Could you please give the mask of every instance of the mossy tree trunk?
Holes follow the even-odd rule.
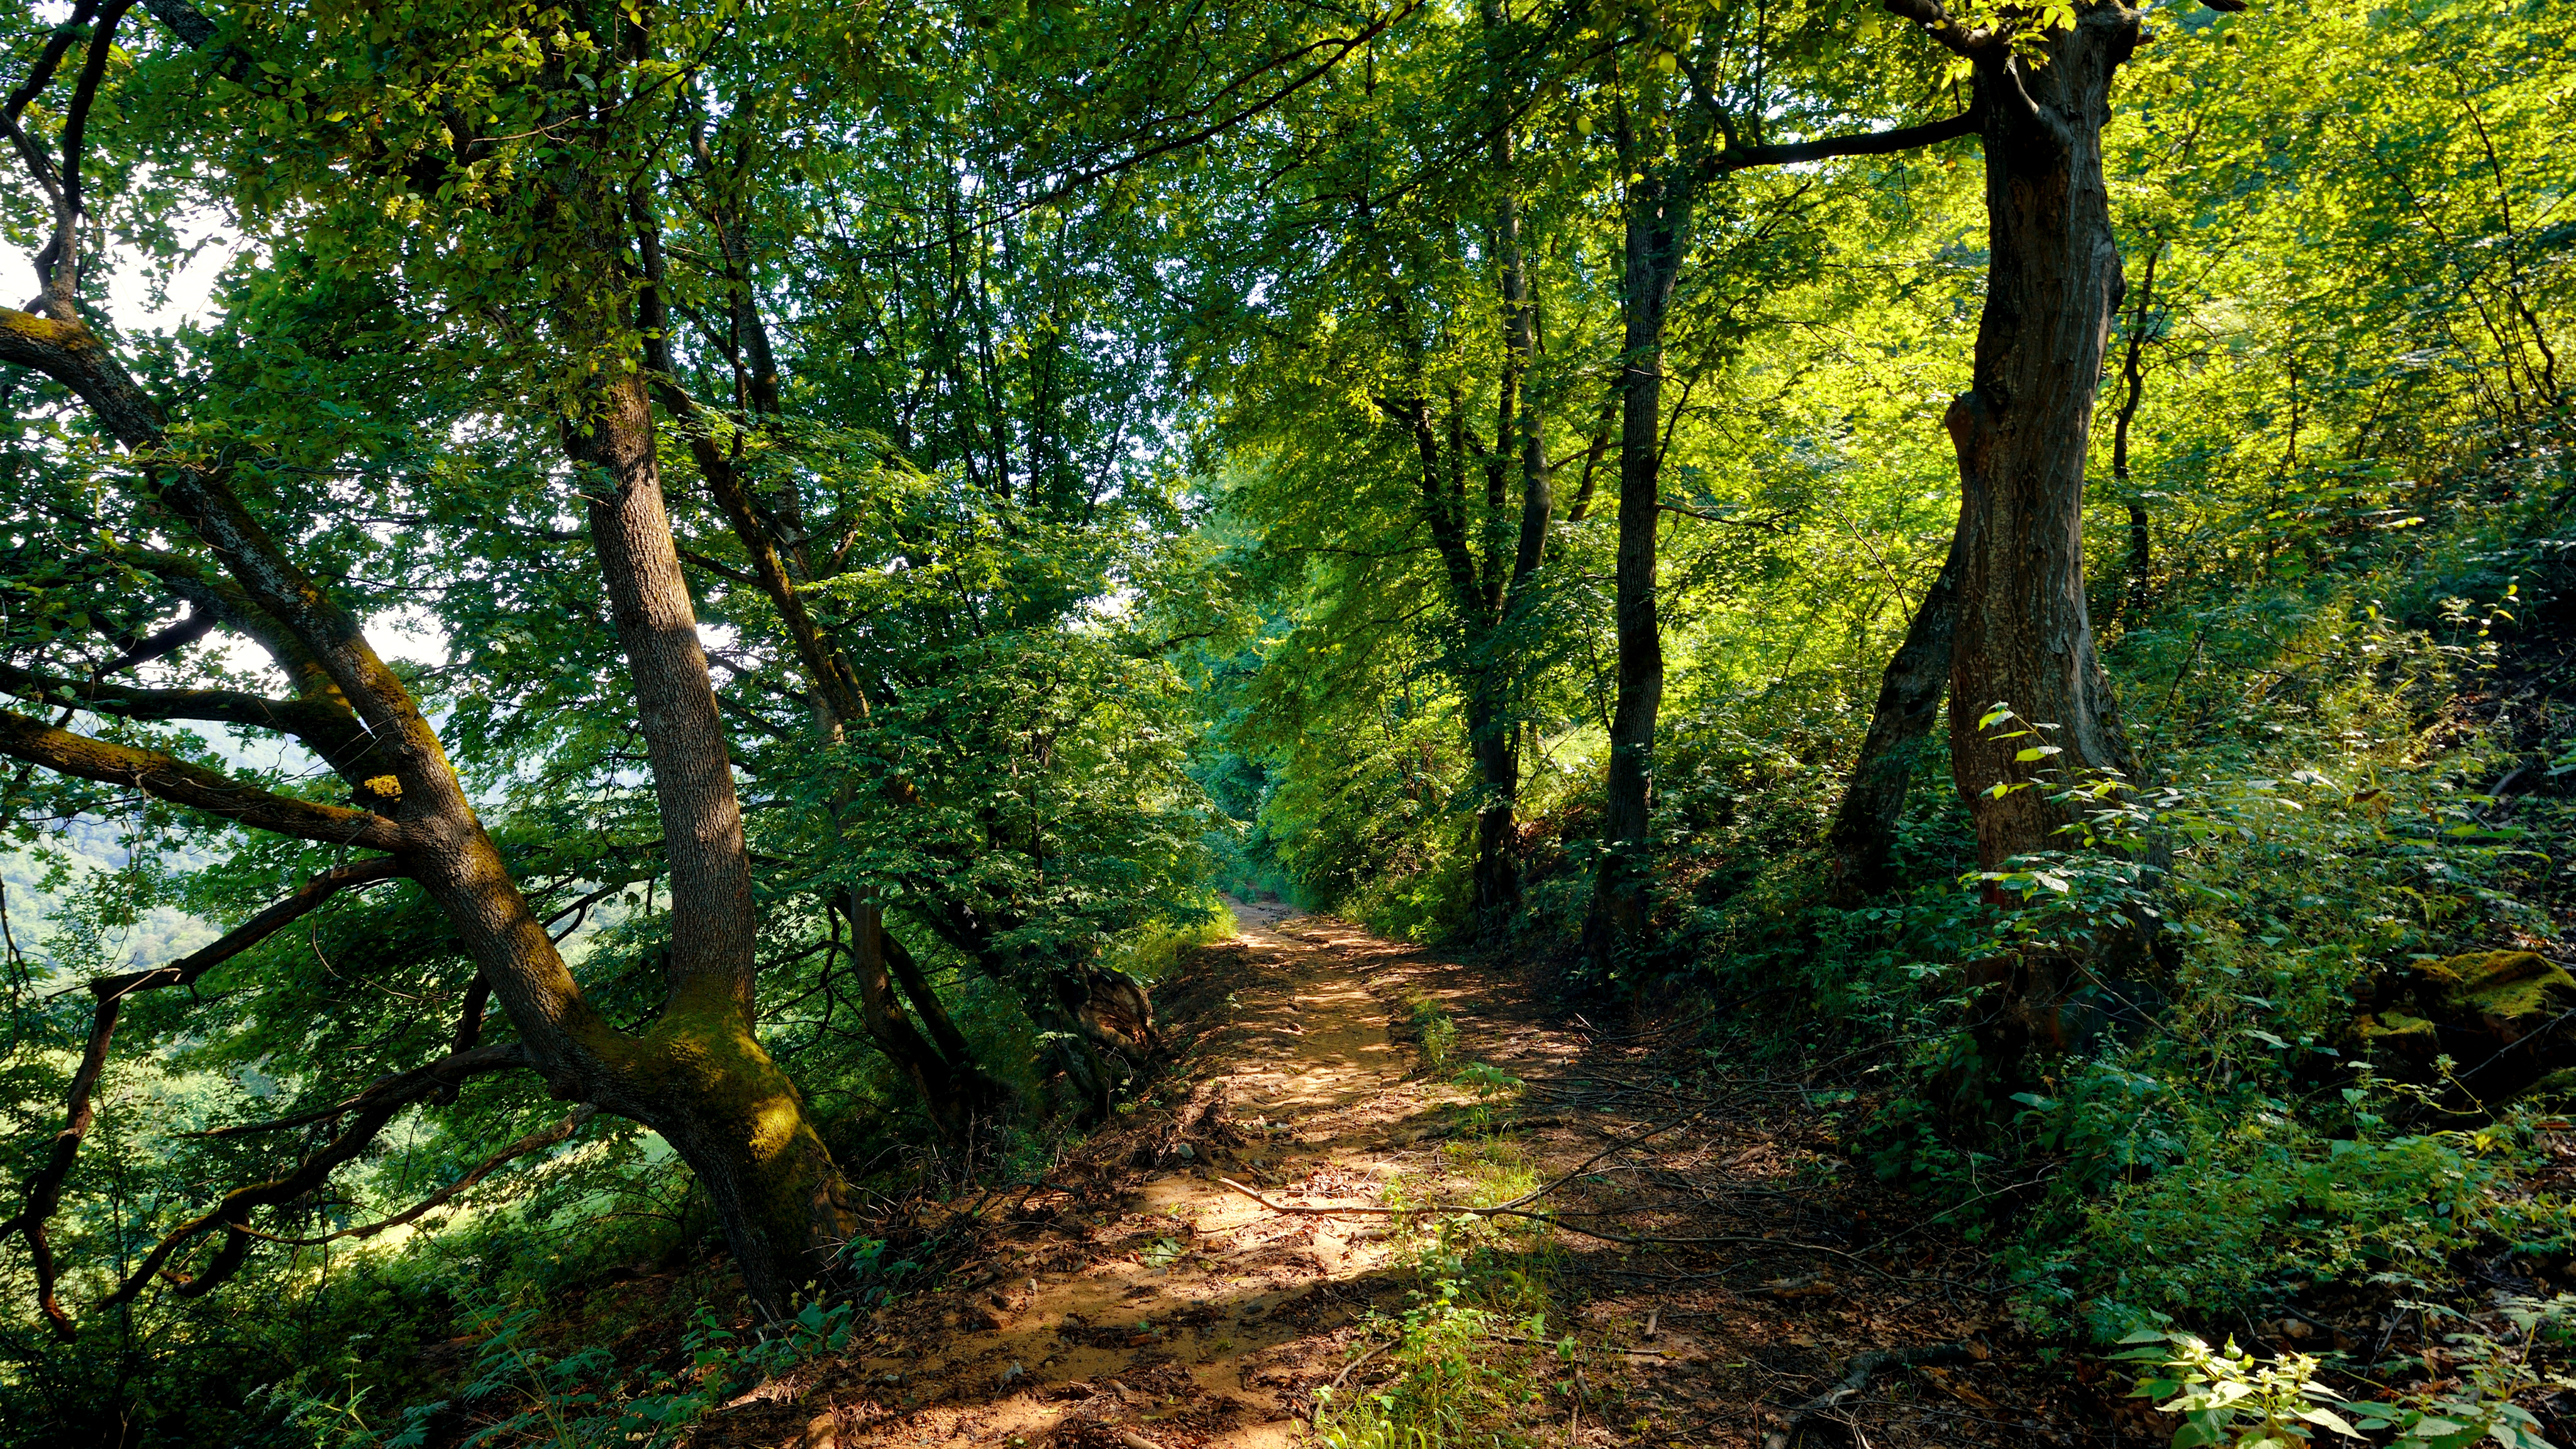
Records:
[[[626,656],[653,779],[673,904],[666,1008],[640,1041],[614,1050],[612,1077],[595,1101],[660,1131],[696,1173],[714,1205],[754,1303],[774,1314],[797,1283],[816,1274],[850,1227],[839,1171],[804,1115],[801,1096],[755,1039],[756,933],[749,855],[724,730],[666,509],[656,460],[654,420],[643,379],[630,371],[600,385],[587,415],[565,423],[566,452],[587,473],[588,520],[615,628]]]

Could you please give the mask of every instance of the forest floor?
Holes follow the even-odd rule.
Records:
[[[775,1380],[714,1417],[703,1442],[831,1449],[1048,1445],[1066,1449],[1249,1449],[1311,1442],[1319,1390],[1341,1383],[1341,1404],[1410,1373],[1461,1416],[1448,1442],[1605,1446],[1777,1445],[1802,1405],[1801,1443],[1883,1446],[2112,1445],[2163,1439],[2097,1363],[2043,1357],[1989,1292],[1990,1265],[1896,1193],[1854,1172],[1834,1143],[1853,1094],[1770,1077],[1688,1019],[1593,1027],[1548,1005],[1542,975],[1470,964],[1277,906],[1237,906],[1242,935],[1188,958],[1156,993],[1176,1059],[1153,1098],[1016,1200],[980,1204],[981,1250],[948,1290],[881,1309],[849,1351]],[[1443,1264],[1439,1213],[1283,1213],[1219,1179],[1229,1178],[1286,1207],[1342,1209],[1503,1201],[1573,1173],[1538,1202],[1558,1223],[1484,1217],[1486,1245],[1503,1249],[1502,1311],[1396,1347],[1400,1321],[1462,1271]],[[1935,1347],[1938,1362],[1854,1375],[1865,1354]],[[1492,1256],[1459,1301],[1498,1302]]]

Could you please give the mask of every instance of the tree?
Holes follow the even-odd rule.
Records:
[[[1989,871],[2052,842],[2069,813],[2036,783],[2044,770],[2085,777],[2134,774],[2134,763],[2096,652],[2083,576],[2082,498],[2095,400],[2110,324],[2125,289],[2102,168],[2102,137],[2114,75],[2139,42],[2143,17],[2115,3],[2079,6],[2070,25],[1971,29],[1931,3],[1898,8],[1972,67],[1987,175],[1989,286],[1978,335],[1973,386],[1953,403],[1946,423],[1959,453],[1963,502],[1951,682],[1951,749],[1958,785],[1974,805],[1980,861]],[[1986,715],[1998,703],[2051,728],[2042,744],[2001,738]]]
[[[1981,865],[2000,871],[2012,857],[2048,847],[2071,817],[2048,791],[2033,787],[2043,775],[2130,776],[2135,768],[2093,640],[2083,569],[2082,499],[2095,399],[2111,322],[2126,287],[2104,179],[2102,133],[2115,74],[2141,41],[2143,16],[2116,3],[2080,5],[2066,15],[1955,17],[1935,0],[1889,0],[1888,7],[1960,59],[1970,80],[1987,173],[1989,281],[1976,344],[1973,387],[1954,401],[1945,422],[1958,454],[1963,505],[1950,556],[1886,672],[1874,716],[1830,836],[1843,889],[1864,895],[1887,884],[1888,853],[1918,744],[1948,686],[1954,778],[1976,817]],[[2043,741],[1997,728],[1988,711],[2003,705],[2049,732]],[[2133,394],[2118,423],[2122,482],[2138,357],[2128,360]]]
[[[533,241],[566,273],[555,306],[577,377],[562,393],[564,452],[585,478],[590,533],[649,752],[671,892],[691,906],[673,919],[663,1011],[641,1035],[616,1031],[584,993],[524,896],[410,688],[370,645],[358,621],[249,508],[229,457],[194,448],[84,316],[79,293],[84,129],[123,6],[75,16],[93,22],[80,84],[64,116],[60,172],[35,171],[55,203],[55,237],[36,310],[0,312],[0,357],[70,389],[136,464],[133,522],[100,529],[108,557],[259,642],[297,691],[283,700],[239,694],[139,697],[68,679],[20,678],[15,692],[115,716],[215,720],[285,729],[346,782],[352,805],[317,804],[253,787],[170,754],[88,737],[14,713],[0,714],[0,752],[66,775],[139,789],[244,827],[377,855],[321,874],[208,949],[166,968],[92,981],[96,1018],[55,1155],[11,1225],[27,1237],[51,1320],[66,1334],[73,1321],[55,1304],[45,1226],[86,1126],[88,1102],[124,1002],[136,992],[181,986],[350,886],[402,877],[436,903],[518,1034],[510,1044],[479,1045],[480,1021],[465,1021],[451,1055],[377,1084],[323,1113],[348,1125],[283,1179],[240,1188],[162,1237],[102,1302],[124,1302],[167,1273],[202,1294],[237,1272],[254,1242],[251,1213],[298,1198],[359,1152],[401,1110],[484,1072],[534,1070],[558,1098],[590,1103],[658,1130],[698,1173],[728,1234],[752,1301],[774,1313],[850,1229],[840,1174],[805,1116],[801,1097],[754,1036],[754,924],[750,868],[723,728],[667,517],[643,378],[616,362],[633,327],[611,282],[621,263],[598,243],[624,234],[622,200],[580,154],[556,158],[524,200]],[[558,32],[543,66],[605,85],[612,104],[637,77],[618,48]],[[513,98],[570,127],[596,122],[591,108],[544,86]],[[177,529],[194,547],[162,552],[129,541]],[[183,19],[172,30],[192,46],[213,40],[212,27]],[[245,99],[282,105],[285,89],[249,80]],[[192,1274],[178,1267],[208,1237],[217,1247]],[[21,89],[41,93],[47,67]]]
[[[1801,125],[1817,126],[1877,99],[1867,89],[1825,73],[1846,54],[1835,8],[1800,9],[1786,16],[1722,4],[1674,23],[1641,13],[1606,81],[1616,164],[1624,181],[1619,526],[1616,603],[1618,692],[1610,734],[1599,872],[1586,937],[1596,956],[1639,941],[1645,925],[1653,752],[1665,681],[1657,592],[1657,531],[1665,512],[1661,489],[1665,335],[1675,286],[1691,249],[1695,209],[1715,182],[1736,172],[1851,156],[1883,155],[1967,135],[1976,113],[1875,132],[1772,144],[1763,138]]]
[[[691,1167],[758,1309],[777,1313],[851,1233],[845,1185],[802,1094],[763,1045],[762,979],[790,966],[826,1010],[852,978],[867,1031],[951,1131],[996,1099],[925,969],[883,925],[900,908],[1024,997],[1041,1033],[1150,1043],[1149,1007],[1094,960],[1107,934],[1163,909],[1193,873],[1197,812],[1173,792],[1178,752],[1138,726],[1157,686],[1102,636],[1032,647],[1107,588],[1115,551],[1069,573],[1071,525],[1016,518],[1014,493],[1087,521],[1112,479],[1075,507],[1072,439],[1040,426],[959,515],[869,437],[788,414],[797,378],[768,335],[757,213],[789,189],[753,136],[711,125],[702,87],[762,96],[783,78],[846,102],[842,131],[805,132],[807,177],[843,164],[877,90],[956,98],[939,66],[889,79],[866,38],[795,13],[507,11],[416,7],[399,17],[242,8],[219,29],[175,0],[153,7],[180,45],[116,46],[126,7],[109,0],[53,33],[9,103],[27,186],[52,212],[43,297],[0,318],[0,361],[45,380],[87,415],[32,460],[11,559],[55,606],[19,620],[4,688],[62,718],[0,712],[0,750],[43,771],[38,807],[93,812],[137,791],[210,840],[243,831],[237,862],[292,860],[310,879],[204,951],[88,984],[97,1005],[58,1136],[6,1229],[26,1242],[49,1319],[67,1335],[48,1229],[67,1192],[118,1023],[136,999],[267,958],[277,933],[375,885],[408,916],[396,958],[422,969],[461,956],[472,974],[445,1054],[235,1137],[329,1122],[341,1130],[285,1171],[173,1225],[102,1297],[122,1305],[164,1279],[202,1295],[245,1265],[263,1212],[300,1212],[401,1113],[453,1101],[468,1078],[527,1071],[556,1096],[660,1133]],[[82,183],[152,153],[169,189],[129,188],[147,234],[167,222],[149,208],[189,182],[234,205],[277,256],[235,283],[231,358],[179,389],[165,355],[132,361],[80,289],[98,210]],[[1022,209],[1237,124],[1313,78],[1376,31],[1315,41],[1290,7],[1239,38],[1282,43],[1289,59],[1207,47],[1185,21],[1162,40],[1209,63],[1109,112],[1122,153],[1015,189]],[[670,900],[629,959],[579,972],[549,928],[636,884]],[[386,663],[363,625],[403,595],[428,599],[472,666],[441,674]],[[228,726],[289,738],[341,783],[341,804],[289,780],[255,781],[183,729]],[[287,689],[125,686],[114,677],[146,665],[202,681],[235,673],[193,645],[214,631],[255,643]],[[665,442],[686,451],[715,505],[716,534],[664,482]],[[544,832],[587,802],[615,825],[600,837]],[[435,1028],[406,1016],[369,1051],[415,1051]],[[710,596],[741,636],[711,652],[698,624]],[[682,215],[698,266],[668,266],[662,233]],[[68,56],[82,61],[67,104],[48,100]],[[125,450],[121,465],[85,447],[84,425]],[[710,378],[733,384],[721,411],[691,391]],[[745,779],[770,823],[746,824]],[[1039,707],[994,710],[993,687]],[[111,134],[113,169],[83,139]]]

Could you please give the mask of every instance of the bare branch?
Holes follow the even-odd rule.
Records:
[[[457,1052],[421,1067],[380,1077],[364,1089],[330,1106],[269,1121],[224,1127],[186,1135],[206,1139],[221,1139],[260,1134],[313,1124],[355,1112],[371,1112],[388,1104],[399,1106],[451,1090],[473,1075],[529,1065],[518,1045],[503,1042]]]
[[[29,1246],[40,1309],[57,1337],[68,1343],[76,1337],[76,1326],[55,1297],[56,1270],[49,1238],[49,1224],[80,1146],[95,1118],[94,1097],[117,1021],[117,1003],[108,1000],[95,1009],[90,1037],[67,1095],[66,1126],[56,1135],[46,1162],[30,1179],[21,1212],[0,1226],[0,1239],[14,1232],[23,1235]]]
[[[244,1229],[250,1236],[291,1247],[319,1246],[339,1239],[369,1237],[409,1223],[446,1204],[508,1162],[558,1144],[570,1138],[598,1114],[598,1108],[585,1104],[557,1123],[512,1142],[451,1183],[405,1211],[385,1219],[315,1237],[289,1238]]]
[[[92,979],[86,986],[101,1002],[112,1004],[137,992],[191,984],[213,967],[237,955],[315,909],[342,890],[360,888],[398,877],[403,873],[393,857],[380,857],[334,867],[318,874],[292,894],[272,904],[213,943],[174,962],[151,970]]]
[[[515,1044],[482,1048],[383,1079],[340,1107],[296,1120],[312,1120],[346,1111],[357,1112],[356,1122],[281,1178],[237,1188],[206,1213],[179,1226],[161,1240],[98,1306],[103,1310],[132,1300],[156,1278],[167,1278],[182,1297],[202,1296],[240,1269],[254,1240],[247,1223],[255,1208],[280,1206],[319,1188],[334,1169],[356,1158],[403,1108],[473,1074],[530,1065],[527,1057]],[[173,1256],[202,1238],[220,1230],[225,1238],[205,1267],[192,1277],[169,1269]]]

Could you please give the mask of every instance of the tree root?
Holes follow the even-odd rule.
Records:
[[[1888,1369],[1964,1363],[1976,1360],[1979,1354],[1967,1343],[1951,1342],[1911,1349],[1867,1351],[1847,1360],[1838,1378],[1827,1391],[1795,1407],[1764,1440],[1763,1449],[1787,1449],[1811,1420],[1859,1396],[1875,1376]]]

